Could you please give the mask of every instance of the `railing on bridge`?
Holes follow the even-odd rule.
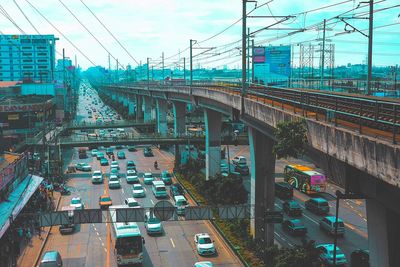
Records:
[[[146,122],[140,122],[129,120],[123,120],[125,121],[120,121],[92,122],[80,121],[82,122],[72,121],[73,122],[67,124],[66,127],[68,129],[92,128],[121,128],[139,126],[154,126],[156,122],[157,121],[153,120]]]

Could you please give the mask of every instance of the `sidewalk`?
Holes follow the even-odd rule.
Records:
[[[21,242],[21,250],[20,255],[17,260],[17,267],[34,267],[36,262],[41,254],[49,234],[51,230],[51,227],[44,227],[41,234],[41,239],[36,231],[29,242]],[[54,196],[53,201],[55,209],[57,211],[61,198],[61,194],[58,192],[54,192]]]

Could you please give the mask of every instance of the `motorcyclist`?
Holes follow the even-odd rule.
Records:
[[[156,160],[154,163],[154,168],[157,169],[158,169],[158,162]]]

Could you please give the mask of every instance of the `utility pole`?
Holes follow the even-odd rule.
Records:
[[[117,58],[116,61],[116,83],[120,82],[119,81],[119,77],[118,73],[119,69],[119,62]]]
[[[147,88],[149,91],[149,77],[150,79],[149,74],[149,57],[147,57]]]
[[[321,64],[320,85],[320,89],[323,90],[324,81],[324,77],[325,59],[325,45],[326,23],[326,19],[324,19],[323,24],[323,36],[322,45],[322,49],[321,54],[322,52],[321,59]]]
[[[109,68],[108,66],[109,74],[109,86],[111,83],[111,67],[110,54],[108,54],[108,62]]]
[[[189,81],[190,89],[190,95],[192,94],[192,90],[193,74],[193,58],[192,53],[193,47],[192,45],[193,41],[194,40],[190,39],[190,83]]]
[[[164,52],[162,52],[162,77],[163,83],[165,79],[164,72]]]
[[[185,56],[183,59],[183,69],[184,83],[186,86],[186,67]]]
[[[249,75],[250,69],[250,51],[249,53],[250,47],[250,28],[247,28],[247,77],[246,81],[249,85],[250,81],[249,82],[250,73]]]
[[[254,83],[255,74],[254,69],[254,61],[252,57],[252,69],[251,67],[252,71],[252,75],[251,82]],[[251,42],[251,46],[252,56],[254,52],[254,39],[252,39]]]
[[[368,45],[368,65],[367,84],[367,94],[370,95],[371,95],[371,91],[372,73],[372,60],[373,36],[373,8],[374,2],[375,1],[371,0],[369,2],[369,26]]]
[[[244,114],[244,98],[246,94],[246,31],[247,27],[246,23],[247,15],[246,8],[247,0],[242,0],[242,82],[241,103],[241,114]]]

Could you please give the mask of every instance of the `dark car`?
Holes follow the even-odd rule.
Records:
[[[145,157],[153,157],[154,155],[151,148],[149,147],[145,147],[143,151]]]
[[[235,164],[234,171],[240,173],[242,175],[248,175],[249,173],[249,167],[245,164],[240,163],[236,165]]]
[[[368,267],[370,266],[369,257],[369,250],[359,249],[354,251],[351,254],[351,266],[356,267]]]
[[[327,201],[325,199],[321,198],[312,198],[306,201],[305,202],[305,208],[316,214],[323,215],[328,214],[329,212],[329,205]]]
[[[161,174],[161,180],[163,181],[165,185],[169,185],[172,184],[172,177],[171,173],[170,173],[166,170],[164,170]]]
[[[283,203],[283,208],[284,212],[285,212],[290,216],[300,216],[302,215],[302,211],[301,207],[297,201],[292,200],[288,200]]]
[[[283,199],[291,199],[293,196],[293,189],[291,185],[285,182],[279,182],[275,183],[275,195],[280,198]]]
[[[304,235],[307,233],[307,229],[302,222],[298,219],[291,219],[289,220],[285,220],[282,222],[282,226],[283,230],[287,231],[289,234],[294,235]]]
[[[128,145],[128,151],[133,152],[137,151],[136,150],[135,146],[133,145]]]
[[[182,195],[183,197],[185,193],[183,187],[178,183],[174,183],[176,184],[172,184],[170,188],[170,193],[171,197],[177,196],[178,195]]]
[[[125,159],[126,157],[124,152],[122,151],[118,151],[117,154],[117,158],[120,159]]]
[[[126,169],[129,170],[135,170],[136,172],[136,166],[134,162],[135,161],[130,160],[128,162],[127,160]]]
[[[113,156],[114,154],[113,149],[111,148],[107,148],[106,150],[106,154],[110,156]]]

